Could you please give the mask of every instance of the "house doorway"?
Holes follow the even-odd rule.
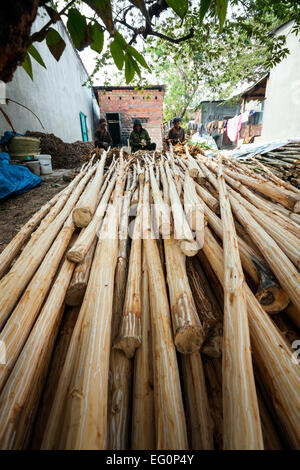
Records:
[[[114,147],[117,147],[121,145],[121,134],[120,117],[119,113],[106,113],[106,118],[108,125],[108,130],[112,138]]]

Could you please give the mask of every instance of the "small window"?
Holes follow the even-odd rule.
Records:
[[[120,95],[119,99],[122,100],[122,97]]]

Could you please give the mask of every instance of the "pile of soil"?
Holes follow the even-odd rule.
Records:
[[[40,154],[49,154],[52,158],[52,166],[54,169],[58,169],[62,168],[67,169],[75,168],[81,166],[86,160],[86,156],[91,152],[94,147],[94,142],[87,142],[77,141],[73,143],[66,143],[53,134],[49,134],[38,132],[27,131],[25,135],[28,136],[40,138]]]

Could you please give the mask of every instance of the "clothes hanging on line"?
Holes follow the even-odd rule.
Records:
[[[246,111],[242,113],[241,116],[242,116],[241,121],[242,124],[248,122],[249,115],[249,111]]]
[[[242,125],[242,115],[239,115],[235,116],[231,119],[228,120],[227,127],[227,133],[228,137],[232,142],[236,142],[237,139]]]

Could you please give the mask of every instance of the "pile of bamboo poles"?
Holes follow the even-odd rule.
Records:
[[[300,178],[299,174],[300,168],[300,142],[294,142],[260,155],[256,155],[255,158],[248,158],[243,161],[255,171],[263,174],[269,171],[283,180],[292,183],[295,187],[300,188]]]
[[[300,190],[269,172],[258,174],[249,167],[221,155],[209,159],[185,146],[185,157],[175,152],[123,155],[123,151],[108,159],[106,151],[88,161],[70,184],[32,217],[0,255],[0,345],[5,347],[6,359],[0,366],[0,448],[5,449],[261,449],[300,448],[300,370],[297,353],[292,346],[300,337]]]

